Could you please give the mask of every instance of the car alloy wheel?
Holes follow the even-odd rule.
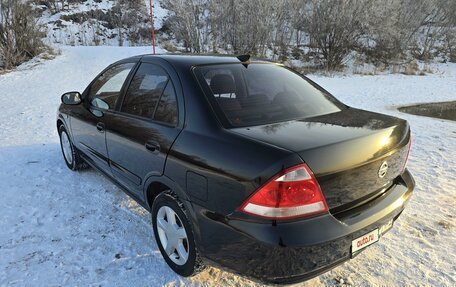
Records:
[[[174,210],[167,206],[162,206],[158,211],[155,223],[157,227],[160,242],[164,249],[167,255],[175,264],[179,265],[183,265],[187,262],[189,255],[189,247],[187,234],[181,220]]]
[[[198,251],[193,233],[192,226],[188,218],[184,205],[175,194],[170,190],[165,190],[158,195],[153,202],[151,210],[154,235],[160,251],[167,264],[178,274],[185,277],[192,276],[200,272],[205,269],[204,265]]]

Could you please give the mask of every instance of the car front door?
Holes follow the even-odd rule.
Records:
[[[143,184],[148,177],[154,175],[162,175],[168,152],[183,126],[183,120],[179,118],[179,112],[176,88],[176,78],[171,78],[172,70],[156,64],[148,63],[141,63],[127,88],[122,102],[118,112],[107,128],[107,147],[110,159],[112,174],[117,180],[143,200]]]
[[[108,155],[106,147],[106,126],[111,119],[124,85],[129,74],[137,63],[121,63],[108,68],[94,80],[84,93],[84,105],[80,105],[73,113],[71,121],[71,125],[73,141],[76,145],[91,162],[110,175]]]

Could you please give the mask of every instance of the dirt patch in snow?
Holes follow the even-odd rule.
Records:
[[[408,106],[399,107],[398,110],[402,112],[411,114],[416,115],[424,116],[450,120],[456,121],[456,101],[452,101],[448,102],[426,103]]]

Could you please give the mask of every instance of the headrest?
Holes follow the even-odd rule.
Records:
[[[235,93],[236,89],[233,77],[231,75],[221,74],[220,74],[213,76],[210,82],[210,87],[214,95],[215,94],[228,94]]]
[[[233,98],[217,98],[217,101],[221,107],[225,112],[228,111],[237,111],[242,109],[242,107],[237,99]]]

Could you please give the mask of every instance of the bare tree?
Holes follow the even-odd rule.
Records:
[[[148,26],[148,16],[145,4],[143,0],[115,0],[113,7],[110,11],[109,16],[109,20],[118,33],[118,43],[121,47],[127,39],[132,46],[142,42],[143,39],[142,26]]]
[[[208,51],[208,47],[209,31],[206,17],[209,1],[205,0],[163,0],[162,3],[163,7],[171,11],[171,14],[167,21],[168,25],[178,41],[182,41],[187,51],[199,53]]]

